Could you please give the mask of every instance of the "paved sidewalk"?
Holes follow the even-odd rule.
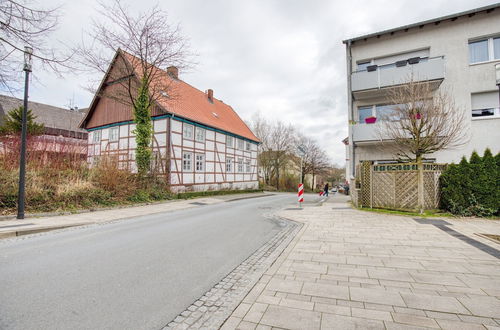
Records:
[[[104,223],[127,218],[159,213],[179,210],[207,205],[222,203],[228,201],[250,198],[264,197],[273,194],[265,193],[248,193],[244,194],[236,194],[215,196],[204,198],[198,198],[186,200],[176,200],[140,206],[136,206],[119,208],[74,214],[50,216],[35,218],[27,218],[23,220],[4,220],[0,221],[0,239],[65,228],[70,227],[100,223]]]
[[[280,216],[302,222],[304,226],[287,248],[249,293],[226,321],[222,329],[419,329],[423,328],[452,329],[500,329],[500,244],[480,237],[474,233],[500,234],[500,222],[489,220],[424,220],[352,210],[346,203],[346,197],[337,195],[319,207],[306,207],[302,210],[291,209],[280,212]]]

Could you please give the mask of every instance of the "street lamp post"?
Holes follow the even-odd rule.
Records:
[[[25,79],[24,102],[22,117],[21,145],[20,156],[19,188],[18,195],[18,206],[17,219],[24,219],[25,201],[25,187],[26,165],[26,155],[27,133],[27,120],[28,98],[29,74],[32,70],[32,57],[33,49],[26,45],[24,53],[24,63]]]

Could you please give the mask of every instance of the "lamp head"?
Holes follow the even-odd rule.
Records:
[[[31,72],[32,70],[32,60],[33,48],[29,46],[25,46],[24,55],[24,71],[28,71]]]

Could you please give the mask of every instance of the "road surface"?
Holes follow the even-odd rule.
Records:
[[[201,296],[281,229],[277,222],[264,216],[274,209],[296,201],[293,194],[278,194],[274,196],[207,205],[187,210],[144,216],[111,223],[51,232],[30,237],[0,241],[0,329],[159,329],[167,324],[195,300]]]

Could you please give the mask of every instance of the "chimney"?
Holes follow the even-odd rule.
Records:
[[[171,66],[167,67],[167,74],[174,78],[174,79],[178,79],[178,68],[174,66]]]
[[[213,91],[212,89],[208,89],[207,93],[208,95],[208,100],[213,103]]]

